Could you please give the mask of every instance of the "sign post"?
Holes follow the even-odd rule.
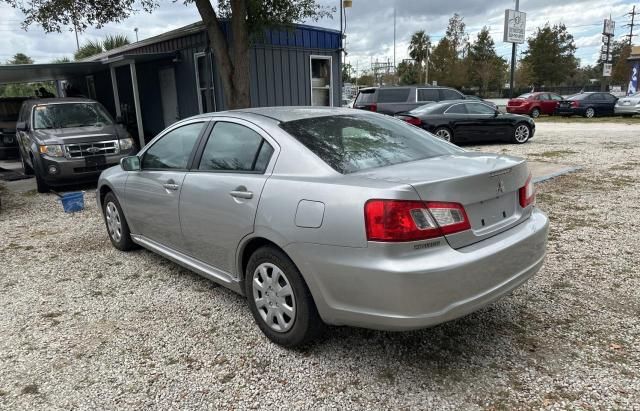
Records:
[[[505,10],[504,31],[504,37],[503,41],[512,43],[511,69],[510,76],[510,86],[509,95],[511,99],[513,97],[516,56],[516,52],[517,44],[521,44],[525,42],[526,24],[526,13],[519,11],[519,0],[515,0],[515,10],[509,9]]]
[[[602,36],[602,40],[603,44],[601,50],[601,54],[600,59],[603,65],[603,69],[602,73],[603,79],[601,91],[606,91],[608,79],[612,74],[612,53],[611,55],[612,40],[614,36],[615,28],[615,21],[609,19],[605,19],[603,29]]]

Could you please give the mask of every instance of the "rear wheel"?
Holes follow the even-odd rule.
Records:
[[[245,277],[245,292],[250,310],[261,331],[273,342],[286,347],[295,347],[306,343],[317,337],[325,325],[320,318],[312,297],[298,269],[285,253],[274,247],[266,246],[258,249],[251,256],[247,265]]]
[[[588,107],[585,112],[585,115],[583,115],[587,118],[591,118],[595,117],[596,113],[595,109],[592,107]]]
[[[539,117],[541,113],[539,108],[535,108],[531,111],[530,116],[533,118],[537,118]]]
[[[449,142],[453,142],[453,134],[450,129],[449,129],[445,127],[439,127],[434,131],[434,135],[437,137]]]
[[[531,135],[531,129],[529,125],[522,123],[518,123],[514,129],[513,142],[518,144],[522,144],[526,143],[529,139]]]
[[[131,240],[130,231],[121,207],[116,197],[112,192],[108,192],[105,197],[103,204],[103,213],[109,237],[114,247],[122,251],[128,251],[136,248],[135,243]]]

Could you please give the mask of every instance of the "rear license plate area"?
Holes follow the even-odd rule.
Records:
[[[480,202],[475,204],[467,210],[474,229],[481,230],[488,229],[494,225],[499,224],[512,217],[515,212],[515,206],[516,198],[515,194],[511,192],[498,197]]]

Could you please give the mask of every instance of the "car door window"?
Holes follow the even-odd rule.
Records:
[[[441,89],[440,92],[440,99],[443,100],[453,100],[464,99],[463,95],[453,90],[447,89]]]
[[[142,169],[186,169],[188,164],[189,158],[193,150],[196,141],[205,124],[203,121],[182,126],[172,130],[167,133],[154,143],[144,154],[142,160]]]
[[[454,104],[445,111],[445,114],[467,114],[468,112],[466,106],[466,104]]]
[[[604,100],[605,100],[610,103],[612,103],[616,101],[617,99],[614,95],[610,94],[604,94]]]
[[[480,103],[468,103],[467,105],[467,109],[468,113],[473,114],[494,114],[495,110],[492,108],[484,104]]]
[[[410,88],[391,88],[389,89],[378,89],[378,103],[401,103],[407,102],[409,96]]]
[[[273,152],[273,147],[261,137],[258,133],[243,125],[227,122],[217,122],[213,129],[205,147],[198,169],[205,171],[224,171],[264,173]]]
[[[418,89],[417,92],[417,101],[421,102],[432,101],[438,101],[440,100],[439,95],[439,93],[437,89],[430,89],[427,88],[423,89]]]

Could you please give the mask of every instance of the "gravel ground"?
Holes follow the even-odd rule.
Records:
[[[408,333],[388,333],[340,327],[331,327],[321,341],[303,350],[289,351],[270,343],[259,331],[241,297],[145,250],[124,254],[111,247],[92,195],[83,213],[64,215],[54,196],[12,192],[5,183],[0,220],[0,407],[5,409],[276,408],[351,408],[374,409],[422,408],[507,409],[515,408],[590,409],[640,409],[640,255],[636,248],[640,241],[640,129],[636,126],[585,124],[539,124],[537,137],[524,146],[495,144],[469,148],[515,154],[539,161],[561,162],[582,167],[582,171],[538,185],[538,205],[549,213],[552,223],[547,261],[539,274],[512,295],[470,316],[429,329]]]

